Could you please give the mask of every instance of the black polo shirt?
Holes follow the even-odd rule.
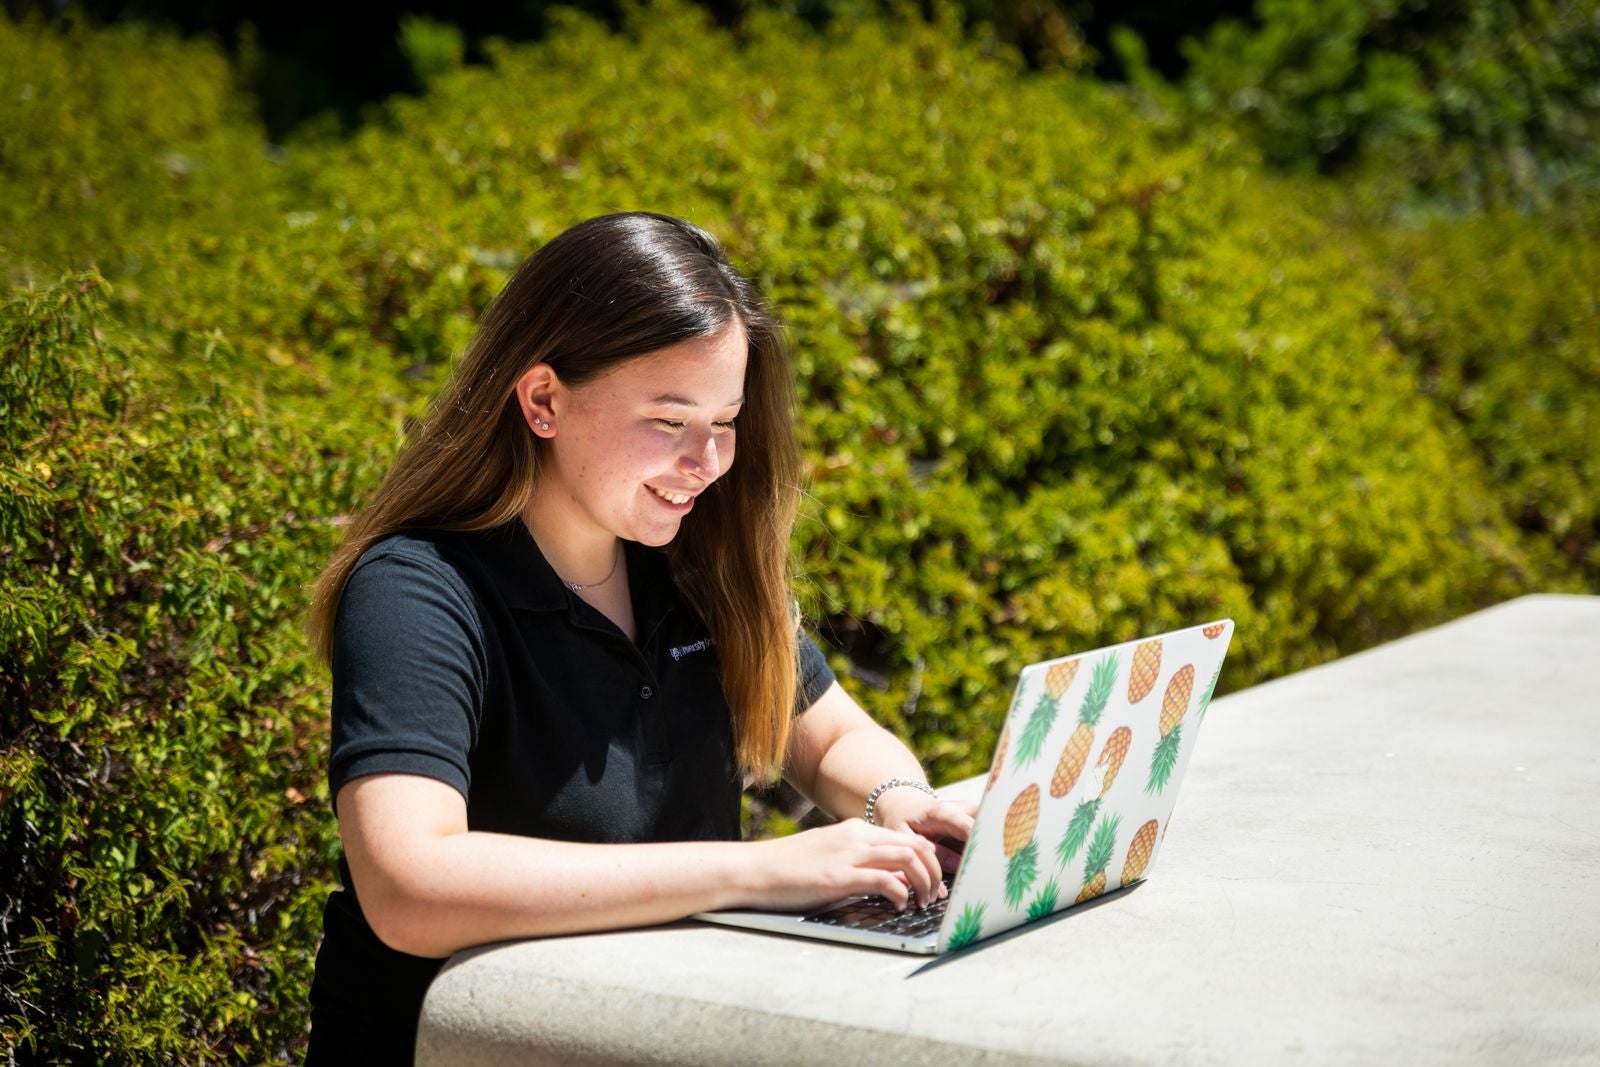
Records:
[[[346,582],[338,613],[333,654],[331,792],[360,775],[397,772],[426,776],[450,784],[465,796],[469,829],[587,842],[620,843],[740,838],[741,776],[735,760],[732,728],[708,629],[674,585],[666,552],[624,541],[638,642],[562,584],[519,519],[487,532],[469,533],[416,530],[388,537],[364,553]],[[423,993],[443,961],[409,956],[382,945],[366,924],[341,857],[342,888],[329,898],[313,987],[312,1059],[359,1047],[368,1057],[386,1036],[408,1060]],[[834,678],[816,644],[801,635],[799,711],[811,706]]]

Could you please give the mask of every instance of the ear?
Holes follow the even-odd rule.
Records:
[[[535,435],[545,438],[553,437],[556,432],[556,407],[564,388],[552,368],[547,363],[539,362],[516,381],[515,392],[524,420]]]

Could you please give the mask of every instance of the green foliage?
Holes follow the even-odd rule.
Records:
[[[462,66],[465,47],[461,31],[453,25],[418,15],[405,15],[400,18],[399,45],[417,78],[423,85]]]
[[[197,244],[251,216],[259,202],[269,172],[259,139],[248,120],[249,105],[232,90],[230,73],[222,56],[132,24],[93,32],[74,22],[61,34],[14,26],[0,18],[0,100],[5,100],[6,118],[0,129],[0,242],[14,271],[18,257],[49,270],[95,263],[121,274],[138,272],[145,241],[180,218]]]
[[[1593,585],[1594,228],[1544,235],[1536,223],[1427,224],[1393,235],[1341,223],[1301,186],[1269,177],[1234,134],[1146,115],[1126,96],[960,42],[951,22],[838,25],[820,36],[772,14],[750,15],[735,40],[692,10],[669,5],[633,14],[622,37],[568,14],[541,45],[493,47],[493,68],[436,69],[426,98],[401,100],[348,142],[305,137],[269,159],[211,48],[113,29],[60,39],[0,20],[0,98],[21,101],[0,131],[0,261],[14,283],[99,264],[116,291],[88,272],[20,293],[0,310],[0,558],[5,564],[0,685],[0,894],[12,916],[0,951],[1,1037],[42,1060],[286,1060],[298,1055],[319,907],[337,843],[325,793],[325,681],[299,631],[313,578],[510,271],[541,241],[598,212],[647,206],[690,217],[719,235],[787,317],[795,342],[810,496],[795,542],[806,610],[838,644],[833,663],[876,718],[912,741],[936,779],[981,773],[1021,665],[1226,614],[1238,623],[1224,690],[1312,665],[1526,591]],[[1459,296],[1448,265],[1494,260]],[[206,164],[174,174],[167,152]]]
[[[1529,217],[1506,212],[1367,227],[1359,247],[1365,251],[1375,288],[1384,295],[1381,313],[1385,336],[1407,360],[1421,389],[1469,439],[1508,518],[1550,542],[1582,569],[1590,588],[1600,588],[1600,295],[1600,212],[1592,203],[1581,209]]]
[[[6,667],[0,678],[0,851],[0,889],[15,936],[0,959],[0,978],[17,1015],[0,1021],[0,1034],[49,1061],[70,1052],[112,1062],[198,1059],[288,1060],[301,1037],[309,967],[336,842],[326,813],[324,676],[309,662],[300,626],[308,584],[338,535],[328,519],[351,506],[349,486],[362,461],[323,455],[308,412],[297,423],[265,417],[222,391],[178,398],[161,365],[175,353],[120,334],[104,316],[105,286],[91,273],[44,291],[20,293],[0,308],[0,413],[0,553],[8,579],[0,635]],[[193,338],[185,358],[204,364],[215,339]]]
[[[1191,65],[1181,85],[1189,103],[1202,112],[1227,114],[1245,124],[1271,161],[1290,167],[1336,168],[1352,163],[1393,169],[1435,193],[1473,205],[1543,202],[1550,189],[1577,175],[1597,176],[1594,147],[1600,132],[1600,4],[1595,0],[1458,0],[1449,4],[1416,0],[1257,0],[1255,26],[1224,20],[1183,50]],[[1137,65],[1136,51],[1124,45],[1124,55]]]

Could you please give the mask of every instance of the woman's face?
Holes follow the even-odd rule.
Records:
[[[695,499],[731,466],[735,453],[735,419],[742,406],[747,354],[746,333],[737,319],[719,334],[689,340],[623,363],[615,369],[575,389],[557,385],[552,395],[554,433],[549,440],[539,505],[560,507],[569,523],[653,546],[665,545],[676,536],[682,519],[695,507]]]

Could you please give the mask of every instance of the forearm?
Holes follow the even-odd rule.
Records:
[[[698,842],[616,845],[581,844],[482,832],[463,832],[419,840],[402,862],[389,865],[405,874],[371,880],[369,903],[357,872],[357,891],[377,935],[391,946],[416,955],[442,957],[469,946],[505,939],[650,925],[738,903],[751,894],[750,867],[740,851],[750,847],[738,842]]]
[[[893,777],[925,783],[925,774],[914,754],[892,734],[876,724],[836,683],[804,712],[791,735],[785,773],[791,783],[825,811],[844,819],[861,819],[868,794]],[[974,819],[971,807],[940,800],[908,785],[885,790],[875,803],[875,822],[889,831],[908,831],[928,850],[931,879],[920,879],[915,891],[924,903],[945,891],[937,883],[940,869],[951,873],[960,861],[951,843],[967,840]],[[871,830],[859,822],[846,822],[840,826]]]
[[[851,821],[821,830],[758,842],[719,841],[636,844],[586,844],[469,830],[465,797],[448,784],[422,776],[374,773],[343,784],[335,798],[346,857],[363,912],[376,935],[392,948],[419,956],[441,957],[470,946],[507,939],[625,928],[676,920],[699,911],[745,906],[799,909],[868,892],[904,899],[908,886],[926,894],[937,880],[939,861],[931,846],[913,833]]]
[[[871,791],[886,780],[896,777],[924,781],[925,774],[914,754],[894,735],[874,724],[860,726],[841,735],[824,752],[818,764],[810,798],[825,811],[839,818],[859,817],[863,815],[866,800]]]

